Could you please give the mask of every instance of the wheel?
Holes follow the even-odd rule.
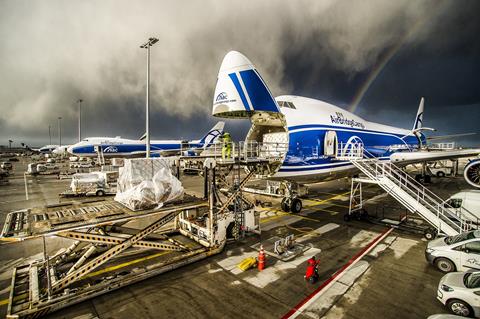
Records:
[[[424,231],[424,236],[427,240],[431,240],[435,238],[437,236],[437,232],[436,230],[432,228],[429,228]]]
[[[441,171],[440,171],[436,173],[436,176],[440,178],[441,178],[445,177],[445,173]]]
[[[296,198],[294,198],[291,203],[291,212],[295,214],[299,213],[301,211],[302,207],[302,201],[300,199]]]
[[[472,317],[473,313],[471,306],[467,303],[459,299],[452,299],[447,302],[447,306],[450,311],[455,314],[461,316],[468,317]]]
[[[343,219],[344,219],[345,222],[349,222],[351,219],[351,218],[350,214],[345,214]]]
[[[415,174],[415,180],[418,182],[422,182],[423,180],[423,176],[421,174],[417,174],[416,176]]]
[[[455,271],[455,267],[454,263],[450,260],[446,258],[439,258],[435,260],[435,265],[438,269],[444,273],[448,273],[454,271]]]
[[[97,190],[96,195],[97,196],[104,196],[105,194],[106,193],[102,190]]]
[[[284,212],[290,212],[289,200],[287,198],[283,198],[281,203],[281,207]]]

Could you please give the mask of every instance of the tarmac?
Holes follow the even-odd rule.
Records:
[[[265,206],[256,208],[260,211],[262,235],[249,235],[242,241],[228,244],[222,253],[204,260],[103,295],[48,315],[47,318],[292,318],[423,318],[448,311],[436,300],[437,285],[443,274],[425,262],[424,253],[426,241],[421,234],[400,231],[379,223],[354,220],[346,222],[343,217],[348,210],[350,181],[342,180],[317,184],[310,187],[308,199],[303,200],[304,209],[297,215],[281,211],[278,199],[256,196]],[[27,177],[28,197],[26,201],[24,174],[28,158],[20,158],[20,162],[14,162],[14,175],[10,177],[10,185],[0,186],[0,224],[10,211],[59,202],[58,193],[66,190],[71,180],[59,180],[57,176]],[[40,239],[17,243],[0,243],[0,316],[5,316],[12,268],[35,258],[41,258],[42,248]],[[309,247],[303,254],[291,260],[283,261],[267,255],[266,269],[261,272],[254,268],[243,272],[236,267],[244,258],[257,255],[258,251],[251,247],[275,236],[284,237],[293,233],[297,241]],[[369,212],[399,220],[406,210],[375,186],[364,187],[364,197],[373,198],[366,207]],[[468,187],[462,177],[433,178],[429,188],[443,198]],[[314,255],[320,259],[319,282],[312,285],[303,280],[307,259]],[[160,260],[169,252],[157,253],[153,256],[127,257],[121,261],[124,267],[136,267],[146,260]],[[183,186],[191,193],[201,194],[203,190],[202,177],[186,176],[182,178]],[[47,238],[48,251],[54,252],[70,242],[66,239]]]

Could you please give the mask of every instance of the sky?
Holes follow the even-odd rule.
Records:
[[[357,1],[338,0],[256,1],[251,0],[145,1],[107,0],[98,1],[26,0],[0,0],[0,144],[8,144],[8,139],[34,146],[49,144],[49,124],[52,132],[52,143],[58,143],[58,117],[62,116],[62,144],[78,141],[77,99],[82,98],[82,136],[119,136],[138,139],[145,131],[146,50],[138,47],[153,35],[160,41],[151,48],[151,136],[158,139],[198,139],[220,119],[210,116],[217,73],[224,55],[231,50],[241,51],[256,65],[274,95],[293,94],[320,99],[352,111],[368,120],[411,129],[420,98],[425,97],[424,126],[437,128],[436,135],[476,132],[477,135],[458,138],[457,142],[465,146],[480,146],[480,18],[480,1],[472,0],[379,0]],[[226,126],[235,139],[243,139],[250,124],[244,120],[228,120]]]

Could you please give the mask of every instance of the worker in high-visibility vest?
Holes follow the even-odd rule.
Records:
[[[222,159],[230,158],[231,157],[232,147],[232,140],[230,134],[227,132],[225,132],[222,137],[223,142],[222,151]]]
[[[318,272],[318,268],[317,268],[320,262],[320,260],[316,260],[315,256],[312,256],[311,258],[307,260],[307,267],[306,272],[304,277],[305,279],[306,280],[312,284],[316,283],[318,281],[319,277]]]

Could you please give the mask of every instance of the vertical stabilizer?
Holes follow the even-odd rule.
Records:
[[[423,124],[424,103],[424,98],[422,97],[420,101],[419,107],[417,113],[413,128],[413,129],[411,130],[416,131],[422,128]]]

